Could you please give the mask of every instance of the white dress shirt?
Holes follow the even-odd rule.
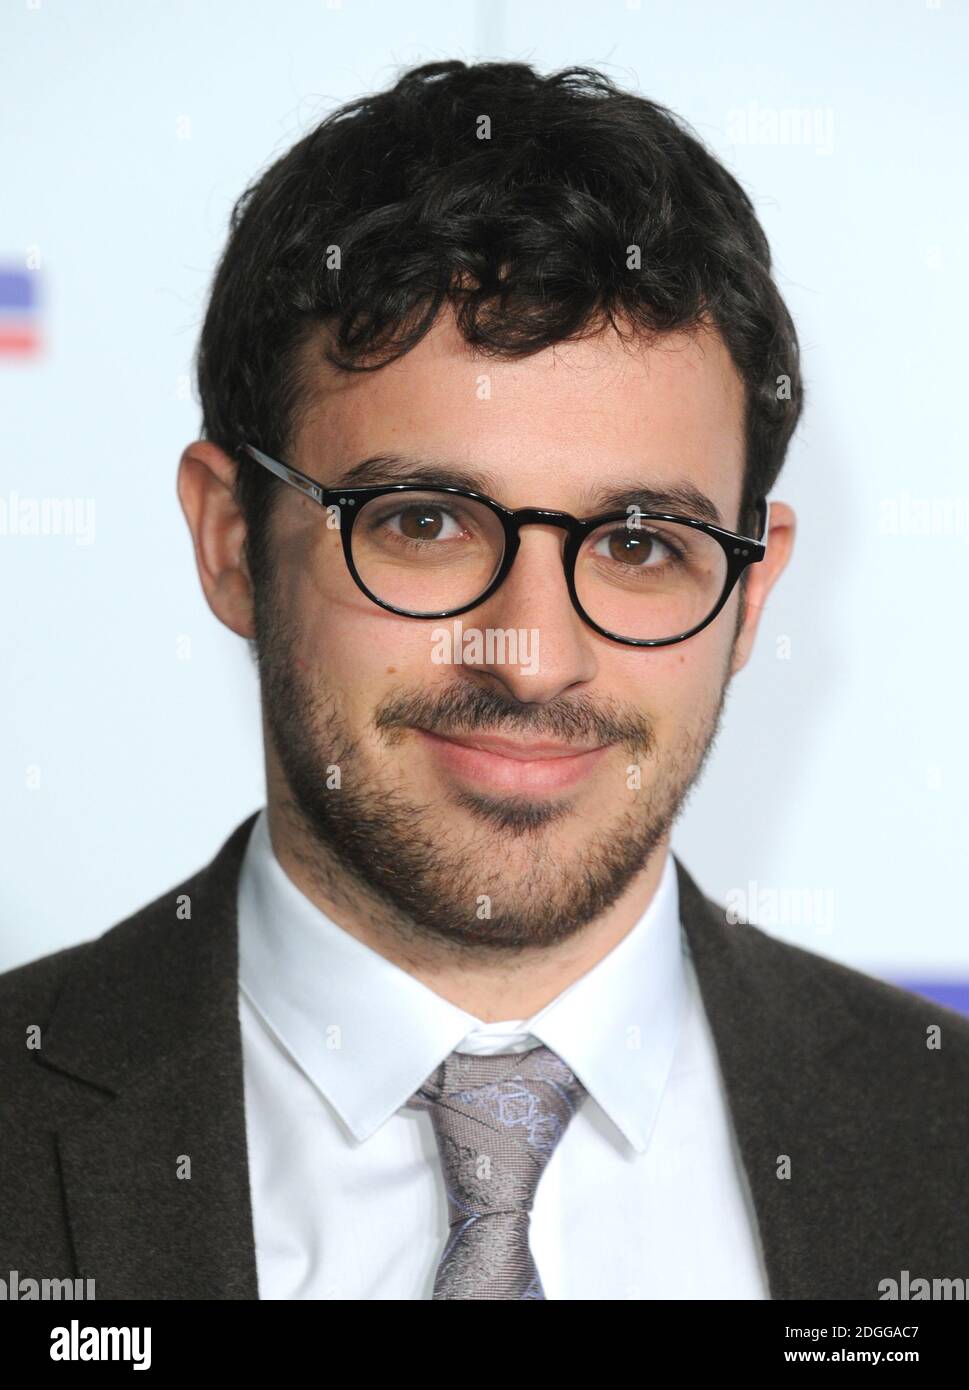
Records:
[[[548,1300],[753,1299],[769,1297],[746,1174],[739,1159],[714,1047],[679,918],[678,886],[672,855],[668,853],[658,891],[637,924],[603,959],[530,1019],[482,1023],[352,936],[309,901],[286,874],[273,853],[264,808],[247,845],[239,887],[240,1001],[248,1154],[260,1299],[429,1300],[448,1229],[444,1184],[430,1115],[404,1104],[451,1051],[512,1052],[544,1044],[565,1060],[589,1093],[570,1122],[538,1183],[530,1223],[530,1245]]]

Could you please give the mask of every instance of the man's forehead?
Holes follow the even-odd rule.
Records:
[[[308,401],[299,443],[299,464],[314,476],[351,486],[346,473],[356,465],[382,456],[476,469],[479,478],[502,482],[511,475],[533,482],[552,477],[574,496],[641,481],[664,487],[686,481],[710,496],[729,526],[739,502],[744,456],[744,386],[720,337],[711,329],[666,334],[651,342],[642,336],[622,338],[611,328],[585,340],[562,343],[523,358],[496,358],[477,351],[463,339],[452,319],[442,315],[422,341],[396,362],[367,372],[344,372],[306,360]],[[320,342],[308,350],[320,361]]]
[[[695,389],[721,388],[742,397],[744,388],[725,343],[714,325],[705,323],[661,333],[649,333],[625,319],[588,325],[581,335],[523,355],[496,355],[464,338],[451,309],[445,309],[415,346],[391,363],[371,371],[346,371],[331,365],[324,356],[332,337],[324,325],[302,345],[301,366],[319,389],[320,404],[335,396],[367,395],[374,390],[407,389],[421,379],[436,381],[449,374],[469,376],[493,375],[511,383],[517,379],[532,390],[543,383],[577,391],[595,392],[611,379],[632,380],[659,388],[666,384],[692,384]]]

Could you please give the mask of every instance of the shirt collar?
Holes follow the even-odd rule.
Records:
[[[340,927],[296,888],[272,852],[265,807],[255,821],[241,869],[238,902],[240,988],[278,1041],[327,1100],[354,1138],[363,1142],[406,1102],[451,1051],[517,1052],[542,1043],[562,1058],[637,1152],[646,1151],[673,1059],[685,997],[677,880],[673,856],[668,851],[656,893],[635,927],[598,963],[530,1019],[486,1024],[448,1001]]]

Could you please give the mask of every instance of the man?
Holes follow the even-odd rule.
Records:
[[[771,277],[769,249],[744,191],[672,114],[583,69],[542,77],[523,64],[430,64],[326,119],[243,195],[213,287],[198,358],[204,436],[184,449],[177,483],[206,600],[218,619],[253,645],[261,680],[268,804],[235,829],[209,865],[103,935],[2,977],[4,1128],[0,1268],[90,1278],[103,1297],[416,1299],[879,1298],[899,1278],[963,1275],[969,1262],[965,1201],[969,1024],[956,1014],[727,918],[670,851],[671,829],[712,748],[730,680],[748,662],[765,602],[792,554],[794,513],[769,495],[803,405],[796,333]]]

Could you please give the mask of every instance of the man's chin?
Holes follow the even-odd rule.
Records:
[[[375,775],[373,781],[350,779],[343,789],[319,798],[314,777],[300,779],[309,792],[297,800],[308,828],[331,864],[350,875],[376,906],[388,907],[398,924],[443,941],[481,949],[557,945],[610,907],[646,862],[665,828],[665,822],[651,824],[642,807],[627,806],[604,819],[600,801],[579,799],[545,796],[496,796],[452,788],[446,799],[426,787],[403,789]]]

